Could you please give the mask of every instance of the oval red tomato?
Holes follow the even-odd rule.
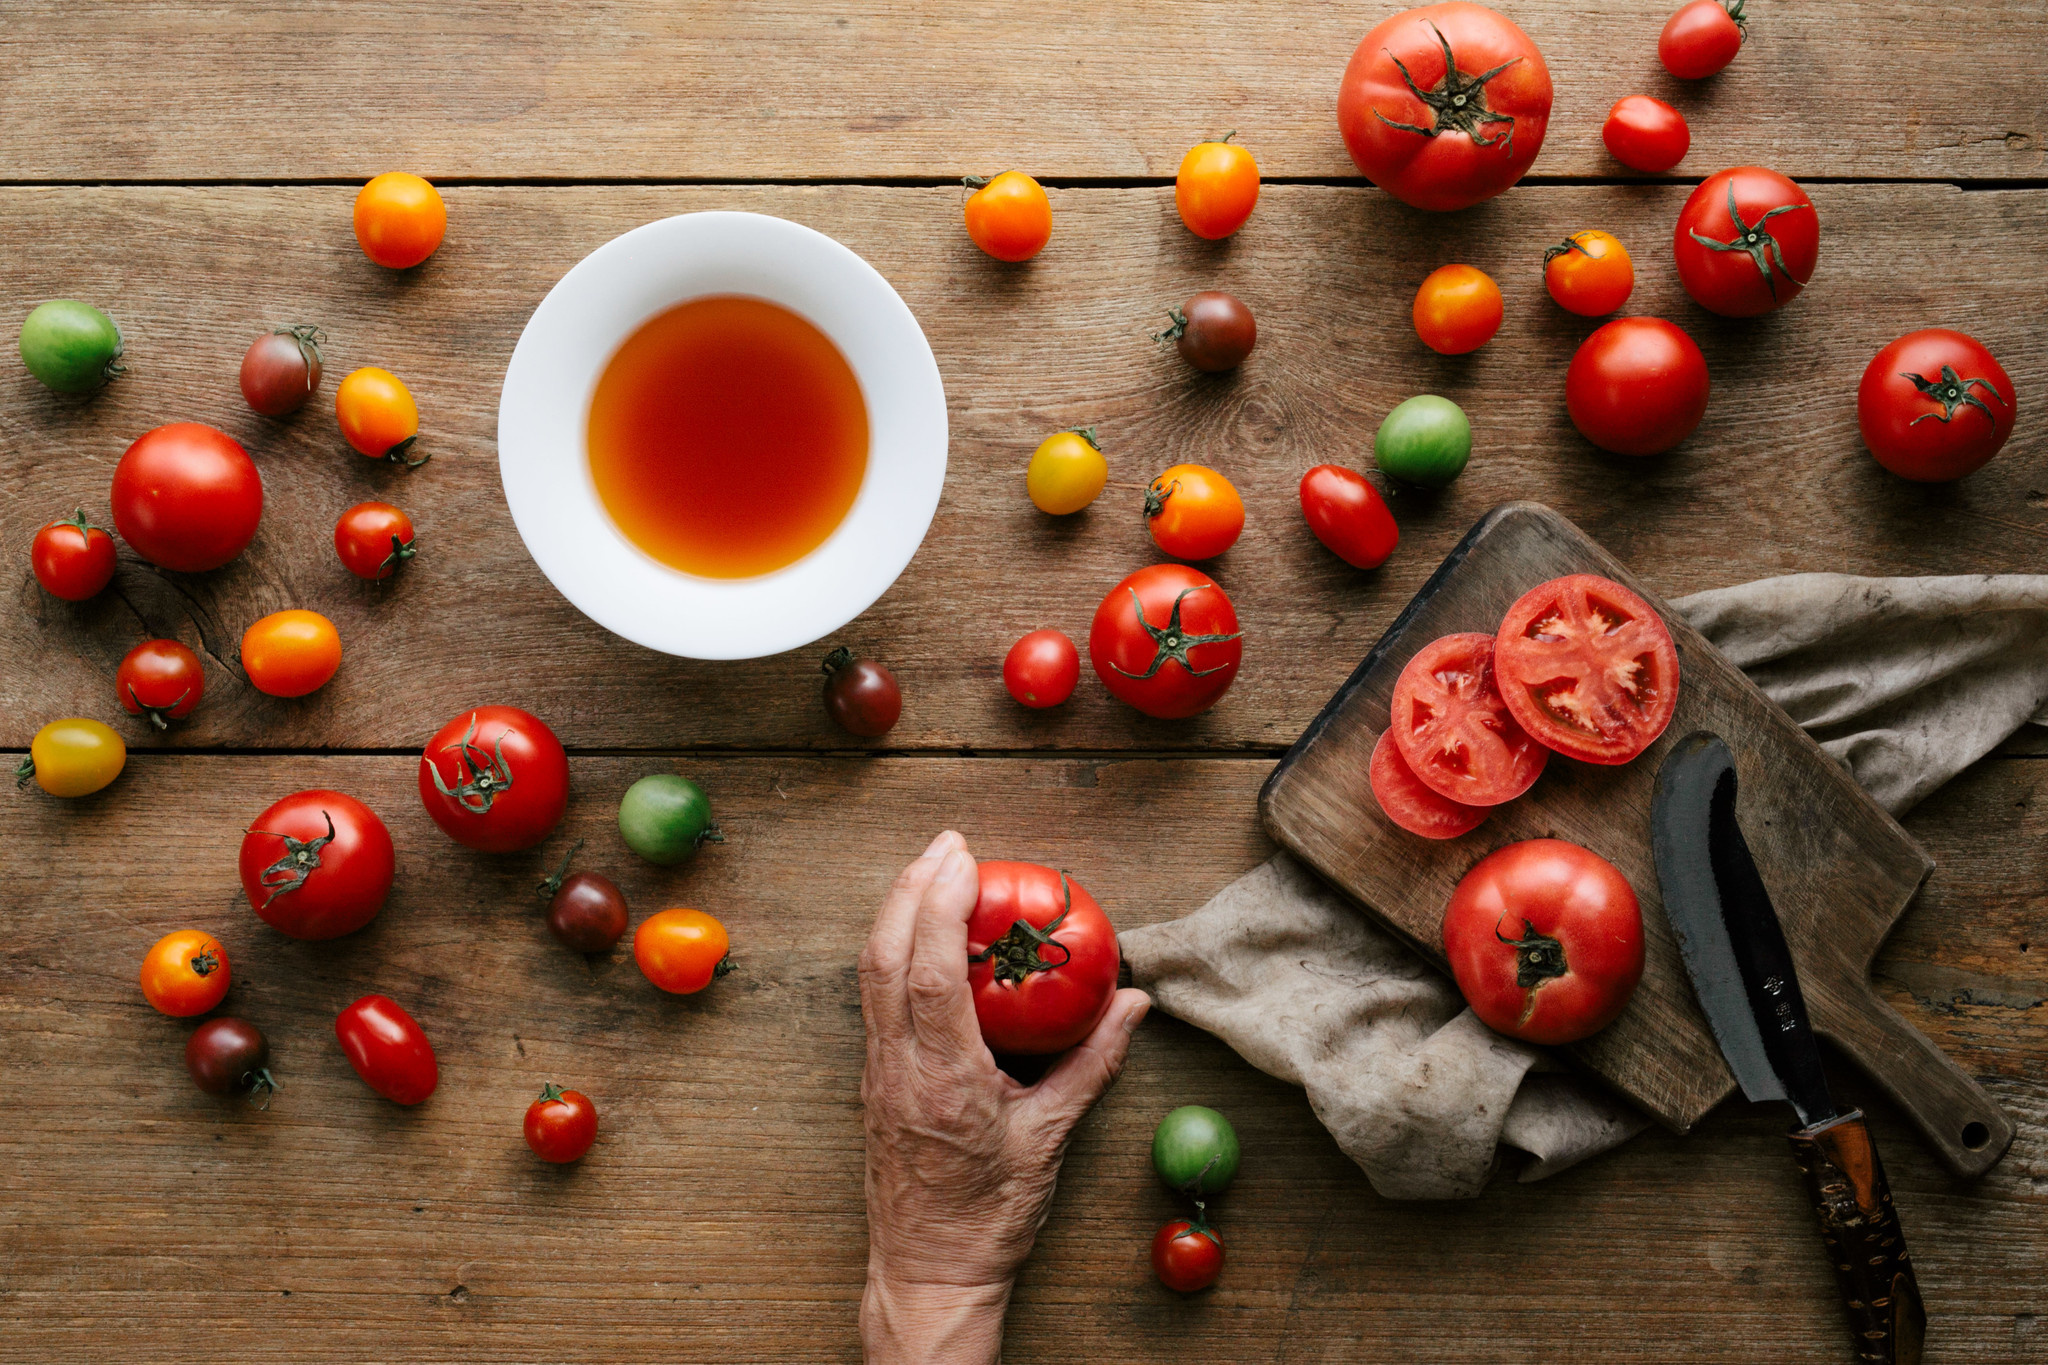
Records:
[[[1368,766],[1369,784],[1382,811],[1400,828],[1426,838],[1445,839],[1459,837],[1485,822],[1491,808],[1466,805],[1446,797],[1423,783],[1409,766],[1389,732],[1382,732],[1374,747]]]
[[[979,864],[979,895],[968,927],[969,980],[982,1036],[992,1052],[1009,1055],[1043,1055],[1061,1052],[1085,1039],[1106,1011],[1115,992],[1121,956],[1114,931],[1102,909],[1085,890],[1055,869],[1021,862],[990,861]]]
[[[1156,1275],[1166,1287],[1185,1294],[1208,1288],[1219,1275],[1224,1262],[1224,1249],[1214,1228],[1204,1222],[1176,1219],[1164,1224],[1155,1235],[1150,1256]]]
[[[1795,299],[1812,277],[1817,261],[1819,230],[1817,212],[1805,191],[1787,177],[1765,168],[1751,166],[1728,169],[1709,177],[1687,199],[1674,230],[1674,253],[1681,284],[1699,305],[1727,317],[1747,317],[1765,314]]]
[[[1503,192],[1522,177],[1542,146],[1552,103],[1552,83],[1543,55],[1516,25],[1492,9],[1459,0],[1408,10],[1379,24],[1361,41],[1346,70],[1339,93],[1338,124],[1354,162],[1371,181],[1411,206],[1432,210],[1457,210]]]
[[[1624,586],[1597,575],[1579,574],[1551,580],[1527,592],[1507,612],[1495,641],[1494,662],[1498,683],[1509,712],[1524,730],[1548,748],[1584,762],[1612,765],[1630,762],[1661,734],[1674,714],[1680,687],[1679,660],[1668,628],[1647,602]]]
[[[131,715],[146,715],[155,730],[167,729],[169,720],[185,718],[197,707],[204,693],[204,672],[196,653],[177,640],[161,639],[139,643],[124,656],[117,669],[116,686],[124,709]]]
[[[1444,950],[1461,991],[1477,1016],[1494,1030],[1541,1046],[1582,1040],[1620,1015],[1641,980],[1644,964],[1642,921],[1636,894],[1620,871],[1596,853],[1567,841],[1546,838],[1514,843],[1486,857],[1462,879],[1449,901],[1442,927]]]
[[[1679,327],[1657,317],[1630,317],[1609,322],[1592,333],[1577,349],[1567,373],[1567,408],[1574,426],[1593,444],[1614,454],[1649,455],[1665,452],[1689,437],[1705,415],[1710,386],[1706,362],[1696,343]]]
[[[1389,732],[1414,777],[1436,793],[1462,805],[1490,808],[1525,793],[1544,769],[1549,753],[1526,734],[1507,709],[1495,682],[1494,637],[1479,633],[1455,633],[1425,644],[1409,661],[1396,681],[1390,708]]]
[[[374,1091],[400,1105],[413,1106],[430,1097],[438,1083],[437,1057],[423,1030],[399,1004],[379,993],[357,999],[336,1017],[335,1034],[354,1070]]]
[[[1625,166],[1647,173],[1662,173],[1682,162],[1690,146],[1690,130],[1684,118],[1672,105],[1648,95],[1633,95],[1622,98],[1612,107],[1602,128],[1602,139],[1609,152]]]
[[[461,713],[442,727],[424,748],[417,786],[424,806],[439,827],[458,843],[487,852],[509,852],[527,849],[543,841],[557,827],[566,809],[570,773],[564,749],[549,727],[533,715],[516,707],[489,705]]]
[[[1659,38],[1658,51],[1660,61],[1672,75],[1681,79],[1703,79],[1724,70],[1737,55],[1747,35],[1743,0],[1690,0],[1670,16]]]
[[[222,566],[237,557],[255,536],[264,500],[261,478],[242,445],[209,425],[186,422],[156,427],[131,444],[116,467],[110,496],[116,530],[143,558],[163,568],[181,572],[201,572]]]
[[[70,520],[48,523],[39,530],[32,541],[31,558],[33,573],[45,590],[65,601],[89,600],[107,586],[115,571],[117,559],[115,544],[105,530],[87,522],[81,507]]]
[[[1125,578],[1104,599],[1094,616],[1089,638],[1090,663],[1110,693],[1154,718],[1183,719],[1209,709],[1229,689],[1241,662],[1242,646],[1236,613],[1227,595],[1207,576],[1183,564],[1160,564],[1141,569]]]
[[[1380,492],[1360,473],[1337,465],[1318,465],[1305,472],[1298,490],[1304,516],[1313,534],[1328,549],[1353,567],[1370,570],[1378,567],[1390,557],[1399,542],[1398,525]]]
[[[2016,394],[2010,376],[1980,341],[1951,329],[1922,329],[1899,338],[1880,351],[1867,366],[1858,389],[1858,425],[1867,448],[1884,468],[1907,479],[1924,482],[1946,482],[1974,472],[1997,454],[2011,434],[2016,416]]]
[[[1013,698],[1023,705],[1036,709],[1048,708],[1062,704],[1071,697],[1079,679],[1079,654],[1071,639],[1056,629],[1041,629],[1026,634],[1015,643],[1006,656],[1002,670],[1005,687]]]
[[[246,831],[239,853],[239,876],[250,905],[267,924],[292,937],[310,940],[329,939],[358,930],[374,918],[386,901],[395,875],[394,848],[386,826],[366,805],[340,792],[315,788],[285,797],[261,813]]]

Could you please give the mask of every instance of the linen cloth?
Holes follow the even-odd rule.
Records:
[[[1465,1008],[1453,982],[1284,852],[1234,882],[1197,911],[1179,920],[1129,931],[1119,937],[1134,980],[1167,1013],[1215,1033],[1260,1070],[1305,1088],[1313,1111],[1382,1196],[1407,1199],[1470,1198],[1482,1191],[1506,1145],[1531,1154],[1519,1178],[1540,1179],[1617,1145],[1650,1125],[1648,1119],[1594,1082],[1565,1071],[1542,1050],[1492,1032]],[[1804,573],[1695,594],[1670,605],[1746,672],[1891,812],[1901,814],[2030,721],[2048,726],[2048,576],[2005,575],[1911,579]]]

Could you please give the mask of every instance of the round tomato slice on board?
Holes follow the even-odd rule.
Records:
[[[1410,768],[1388,732],[1383,732],[1375,745],[1368,767],[1371,790],[1387,817],[1406,831],[1431,839],[1451,839],[1466,833],[1483,823],[1489,814],[1488,808],[1465,805],[1443,796],[1421,782]]]
[[[1674,714],[1679,688],[1679,663],[1670,633],[1655,611],[1630,589],[1597,575],[1579,574],[1551,580],[1527,592],[1506,614],[1493,651],[1500,691],[1516,722],[1545,746],[1573,758],[1597,764],[1623,764],[1635,758],[1664,731]]]
[[[1447,635],[1424,646],[1405,666],[1394,687],[1389,731],[1414,777],[1437,794],[1467,806],[1494,806],[1518,797],[1532,785],[1548,760],[1548,751],[1532,739],[1505,706],[1494,678],[1494,638],[1478,632]]]

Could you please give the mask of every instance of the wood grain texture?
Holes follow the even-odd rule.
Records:
[[[209,576],[160,576],[125,553],[112,593],[75,608],[39,593],[21,556],[0,602],[0,745],[20,747],[47,717],[110,712],[114,665],[149,634],[173,634],[211,654],[206,702],[181,731],[134,742],[192,747],[409,748],[467,704],[512,701],[548,718],[571,747],[847,747],[817,702],[819,648],[737,666],[688,664],[624,644],[575,613],[539,576],[509,523],[493,457],[498,382],[523,323],[546,289],[587,251],[640,222],[698,208],[780,213],[839,237],[875,262],[924,322],[947,385],[953,441],[947,491],[929,537],[904,578],[843,636],[896,668],[909,697],[891,746],[946,749],[1280,749],[1291,742],[1457,538],[1485,508],[1521,496],[1549,503],[1583,526],[1666,597],[1795,569],[1893,573],[1996,572],[2037,566],[2048,531],[2048,429],[2026,419],[2000,459],[1961,484],[1927,489],[1886,475],[1859,446],[1851,395],[1869,356],[1903,330],[1941,321],[1985,338],[2025,393],[2048,391],[2048,278],[2039,270],[2048,192],[1816,185],[1825,241],[1816,282],[1784,312],[1748,323],[1711,318],[1682,297],[1666,245],[1683,186],[1526,188],[1450,221],[1408,211],[1375,190],[1278,186],[1235,242],[1199,243],[1177,221],[1166,189],[1055,191],[1059,232],[1041,260],[1015,270],[982,258],[959,230],[957,191],[847,187],[452,189],[449,243],[420,271],[398,276],[367,264],[353,242],[346,188],[0,189],[0,314],[73,294],[106,306],[128,332],[130,374],[86,402],[52,397],[15,364],[0,365],[1,545],[24,546],[37,525],[80,504],[103,519],[111,470],[128,441],[165,420],[211,420],[250,446],[269,489],[264,527],[241,561]],[[1219,466],[1243,490],[1251,515],[1241,542],[1212,566],[1246,628],[1245,671],[1217,709],[1190,723],[1146,722],[1087,681],[1069,707],[1027,713],[1000,690],[998,663],[1014,637],[1047,624],[1081,638],[1104,591],[1156,555],[1130,491],[1116,488],[1076,518],[1044,518],[1023,496],[1022,466],[1049,431],[1098,424],[1117,480],[1136,484],[1183,458]],[[1639,283],[1629,311],[1671,315],[1701,340],[1714,375],[1715,397],[1701,432],[1670,455],[1642,461],[1597,454],[1569,427],[1560,392],[1568,356],[1593,326],[1551,305],[1537,273],[1541,245],[1599,223],[1634,247]],[[1352,572],[1312,540],[1297,509],[1299,475],[1319,461],[1362,465],[1386,410],[1422,390],[1465,404],[1478,432],[1473,466],[1444,494],[1395,493],[1403,546],[1376,574]],[[408,475],[361,460],[339,442],[326,397],[281,424],[249,414],[234,388],[239,354],[257,332],[284,321],[319,322],[330,332],[328,389],[357,364],[379,363],[406,377],[421,402],[431,463]],[[300,703],[260,697],[233,675],[245,624],[284,606],[311,606],[336,620],[348,654],[336,681]],[[1469,357],[1436,357],[1414,338],[1407,299],[1422,275],[1449,259],[1471,260],[1502,282],[1509,316],[1501,337]],[[1167,306],[1210,284],[1237,291],[1260,315],[1261,347],[1237,376],[1198,377],[1146,339]],[[378,588],[347,577],[330,549],[334,516],[363,497],[394,498],[415,513],[424,549],[395,584]]]
[[[15,179],[356,177],[400,166],[436,177],[952,177],[1016,166],[1047,176],[1171,176],[1189,144],[1237,127],[1270,176],[1355,176],[1333,115],[1338,82],[1356,44],[1399,3],[1363,7],[1273,0],[960,6],[905,0],[606,0],[565,6],[506,0],[350,0],[227,7],[201,0],[13,0],[0,39],[0,176]],[[1536,174],[1626,174],[1599,144],[1600,123],[1615,99],[1642,91],[1674,101],[1693,124],[1692,174],[1758,161],[1790,174],[1959,178],[2041,176],[2048,98],[2020,55],[2048,50],[2048,15],[2038,5],[1868,0],[1756,6],[1745,51],[1713,82],[1675,82],[1655,59],[1666,0],[1523,0],[1501,6],[1545,53],[1557,88],[1554,118]]]
[[[587,864],[616,874],[639,916],[674,902],[707,908],[731,925],[741,969],[698,998],[660,997],[621,952],[586,964],[547,937],[531,889],[551,850],[495,859],[452,846],[419,810],[408,757],[139,755],[116,785],[92,799],[0,801],[11,932],[0,943],[0,1062],[19,1100],[0,1139],[0,1358],[33,1362],[249,1360],[851,1361],[864,1258],[854,958],[882,887],[936,826],[957,825],[977,850],[1068,865],[1126,927],[1187,912],[1270,852],[1249,816],[1267,761],[740,757],[576,759],[567,838],[588,837]],[[1833,1364],[1842,1357],[1840,1312],[1776,1106],[1729,1105],[1687,1139],[1654,1132],[1578,1171],[1455,1206],[1385,1203],[1333,1146],[1298,1091],[1257,1074],[1210,1036],[1158,1017],[1141,1028],[1124,1080],[1082,1126],[1010,1318],[1006,1360],[1066,1361],[1108,1342],[1119,1361],[1179,1361],[1193,1339],[1217,1360],[1515,1362],[1553,1358],[1561,1341],[1587,1361]],[[2048,1281],[2048,975],[2029,936],[2044,921],[2048,763],[1996,760],[1932,797],[1907,822],[1942,864],[1878,962],[1888,997],[1984,1079],[2023,1122],[2015,1150],[1981,1183],[1952,1180],[1879,1094],[1838,1065],[1841,1098],[1869,1109],[1931,1313],[1934,1358],[1977,1365],[2048,1361],[2040,1287]],[[385,816],[398,846],[398,890],[370,929],[327,945],[291,942],[260,926],[236,892],[233,855],[245,820],[284,791],[318,783],[351,791]],[[270,1032],[284,1089],[263,1115],[199,1093],[180,1065],[187,1024],[157,1016],[139,997],[134,966],[158,934],[191,923],[221,934],[236,974],[228,1005]],[[1222,1107],[1244,1138],[1244,1173],[1218,1206],[1231,1261],[1216,1290],[1188,1300],[1159,1289],[1144,1258],[1151,1231],[1173,1208],[1148,1167],[1151,1124],[1185,1101]],[[442,1089],[413,1112],[377,1100],[352,1076],[331,1037],[333,1012],[373,988],[407,1003],[440,1049]],[[610,822],[615,799],[640,774],[678,764],[706,784],[730,839],[680,870],[653,869],[625,853]],[[584,1087],[603,1112],[599,1146],[578,1169],[545,1169],[523,1149],[516,1125],[531,1092],[548,1078]],[[1712,1314],[1669,1292],[1677,1279],[1713,1297]],[[1952,998],[1927,983],[1966,973],[1978,986]]]

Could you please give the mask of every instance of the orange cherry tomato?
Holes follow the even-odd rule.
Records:
[[[179,930],[160,938],[144,958],[140,973],[141,988],[150,1004],[166,1015],[183,1018],[203,1013],[218,1005],[230,986],[229,962],[221,946],[212,936],[200,930]]]
[[[367,181],[355,200],[353,215],[354,231],[365,254],[376,264],[395,269],[411,268],[429,258],[442,242],[446,226],[446,206],[435,188],[420,176],[402,172],[387,172]]]
[[[258,620],[245,631],[241,647],[241,661],[250,681],[260,692],[279,697],[301,697],[319,688],[335,675],[343,654],[337,630],[329,619],[311,610],[294,609],[275,612]]]
[[[336,392],[336,416],[348,444],[366,457],[387,459],[412,467],[424,462],[424,458],[408,458],[417,438],[419,425],[417,405],[405,384],[389,371],[376,367],[363,367],[351,373],[341,383]]]
[[[1260,179],[1256,161],[1246,149],[1230,142],[1235,130],[1221,139],[1200,143],[1188,151],[1180,163],[1175,184],[1175,204],[1186,226],[1198,236],[1210,240],[1226,238],[1240,229],[1253,211],[1259,195]]]
[[[965,202],[964,213],[967,230],[974,243],[991,256],[1007,262],[1022,262],[1035,256],[1047,244],[1052,228],[1051,208],[1045,191],[1034,178],[1021,172],[1007,171],[985,181],[970,176],[962,182],[976,190]]]
[[[1581,316],[1598,317],[1611,314],[1624,304],[1633,290],[1634,277],[1631,257],[1618,238],[1604,231],[1588,230],[1575,233],[1561,243],[1550,247],[1544,253],[1544,282],[1553,299],[1568,311]]]
[[[1455,264],[1442,267],[1431,273],[1418,289],[1413,306],[1413,321],[1419,336],[1431,349],[1448,356],[1473,352],[1496,334],[1503,319],[1503,299],[1497,284],[1485,273],[1470,265]]]
[[[1224,553],[1238,539],[1245,521],[1244,503],[1233,485],[1217,471],[1198,464],[1181,464],[1167,469],[1148,486],[1145,496],[1145,512],[1153,539],[1165,553],[1184,560],[1205,560]]]
[[[715,978],[730,970],[728,935],[723,925],[714,917],[695,909],[671,908],[651,916],[636,930],[633,949],[635,959],[646,978],[665,991],[687,995],[702,990]]]

